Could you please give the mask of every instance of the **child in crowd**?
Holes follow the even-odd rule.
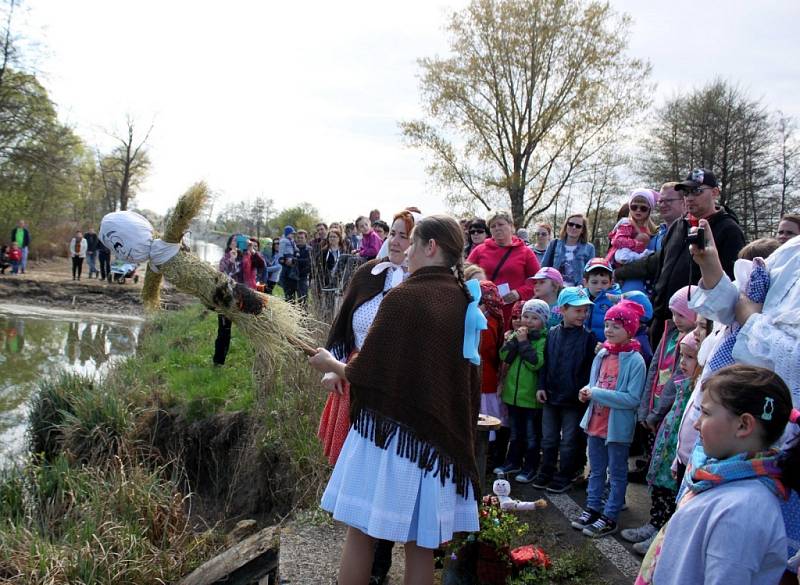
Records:
[[[548,303],[551,313],[547,326],[549,328],[556,326],[562,321],[562,316],[558,306],[558,296],[564,285],[563,279],[560,273],[557,269],[550,267],[546,267],[541,269],[531,278],[534,282],[534,298],[540,299]]]
[[[473,280],[483,281],[487,280],[485,272],[479,265],[470,263],[464,263],[464,280]]]
[[[542,405],[536,398],[538,372],[543,365],[547,330],[546,326],[551,310],[545,301],[530,298],[523,306],[520,327],[506,335],[506,340],[500,352],[500,357],[510,366],[503,385],[502,400],[507,405],[511,424],[511,442],[507,460],[504,465],[493,470],[497,474],[509,474],[518,473],[514,479],[521,483],[530,483],[534,479],[539,465],[542,421]]]
[[[618,530],[617,517],[624,503],[627,484],[627,459],[636,424],[636,411],[640,401],[646,372],[638,342],[633,339],[643,312],[641,305],[624,300],[608,310],[605,323],[606,340],[593,361],[589,384],[580,390],[579,399],[590,404],[580,424],[588,435],[589,459],[591,470],[587,491],[586,507],[570,525],[591,537],[599,537],[614,533]],[[611,488],[604,506],[603,499],[607,476],[610,479]]]
[[[656,233],[657,227],[650,217],[652,211],[658,198],[659,194],[651,189],[638,189],[631,192],[628,208],[628,216],[620,219],[609,235],[611,242],[611,247],[606,259],[613,265],[623,264],[638,260],[652,253],[648,248],[651,239],[650,235]]]
[[[361,215],[355,222],[355,226],[357,231],[361,236],[358,254],[367,261],[376,257],[383,243],[383,241],[373,228],[368,218]]]
[[[502,309],[503,303],[495,284],[487,280],[480,281],[481,295],[479,306],[487,320],[487,328],[481,331],[479,350],[481,358],[481,398],[480,413],[496,417],[502,421],[506,420],[506,413],[498,394],[498,386],[500,362],[499,353],[503,343],[503,318]],[[490,435],[490,452],[494,446],[496,436],[493,431]]]
[[[504,465],[506,461],[506,457],[511,433],[510,422],[506,412],[507,410],[505,404],[501,404],[501,414],[505,414],[501,418],[501,428],[495,432],[495,440],[489,445],[488,456],[489,468],[495,469]],[[519,300],[512,305],[511,316],[511,328],[506,334],[504,341],[522,326],[521,318],[522,316],[522,311],[525,301]],[[498,392],[500,392],[507,376],[509,368],[509,364],[501,360],[498,375]]]
[[[623,293],[621,298],[635,302],[643,307],[644,314],[640,321],[640,326],[634,337],[640,344],[640,352],[645,361],[646,368],[650,367],[653,355],[649,337],[649,325],[653,317],[653,309],[651,301],[646,294],[641,291],[634,290]]]
[[[609,263],[604,258],[593,258],[587,262],[584,268],[583,281],[590,299],[593,303],[589,310],[586,325],[595,335],[600,342],[605,341],[604,326],[605,314],[614,305],[615,297],[623,293],[613,281],[613,271]]]
[[[575,477],[582,469],[581,463],[585,449],[585,436],[578,426],[586,408],[579,399],[579,389],[589,381],[589,375],[597,339],[593,333],[583,327],[588,308],[592,303],[584,289],[580,287],[565,287],[558,296],[558,303],[564,321],[549,331],[545,348],[544,365],[539,375],[538,400],[543,403],[543,452],[541,468],[533,482],[534,487],[556,493],[561,493],[569,489]]]
[[[800,412],[793,410],[790,392],[780,376],[766,369],[753,366],[734,365],[723,368],[703,382],[702,413],[696,424],[703,442],[693,452],[679,496],[677,509],[671,520],[657,535],[647,554],[636,581],[637,585],[655,584],[664,585],[693,583],[720,584],[736,583],[775,584],[781,582],[787,562],[786,534],[780,501],[785,500],[792,489],[800,490],[800,445],[784,453],[769,449],[779,438],[789,422],[797,425]]]
[[[650,464],[650,458],[658,426],[674,400],[674,393],[664,393],[665,386],[677,368],[678,360],[678,345],[681,338],[695,328],[696,313],[689,308],[688,301],[690,286],[686,286],[676,291],[670,299],[669,305],[673,318],[666,321],[664,333],[655,351],[653,360],[648,371],[638,413],[638,420],[644,428],[645,433],[642,439],[645,458],[636,462],[637,468],[645,473]]]
[[[642,555],[646,553],[658,530],[665,525],[674,512],[678,486],[671,464],[674,458],[677,445],[677,433],[683,413],[698,373],[697,355],[700,342],[697,336],[692,333],[684,336],[680,343],[680,353],[679,368],[667,384],[675,387],[675,399],[659,428],[656,438],[647,478],[650,489],[651,504],[649,522],[642,526],[621,531],[621,535],[625,540],[635,543],[633,547],[636,552]]]

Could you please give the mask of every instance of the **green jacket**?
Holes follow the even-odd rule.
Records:
[[[500,351],[500,356],[510,367],[505,378],[501,397],[504,403],[514,406],[526,408],[541,408],[542,404],[536,399],[536,392],[538,388],[538,371],[544,364],[544,351],[546,340],[546,332],[539,333],[538,337],[534,338],[535,332],[531,332],[527,342],[521,343],[514,337],[505,343]]]

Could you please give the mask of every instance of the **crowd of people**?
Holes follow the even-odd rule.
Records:
[[[383,251],[360,267],[349,282],[326,344],[309,362],[324,374],[321,385],[330,392],[317,433],[334,470],[321,505],[349,527],[339,577],[339,583],[383,583],[395,541],[406,544],[406,572],[416,584],[432,582],[433,550],[459,532],[477,529],[477,483],[473,443],[477,413],[495,416],[503,423],[490,442],[488,471],[558,494],[586,483],[586,507],[569,522],[590,539],[620,532],[644,558],[637,583],[776,583],[796,578],[800,532],[800,449],[796,444],[800,411],[800,326],[800,216],[789,213],[781,219],[776,237],[747,243],[734,214],[719,204],[719,185],[712,171],[696,168],[685,180],[632,191],[601,254],[588,240],[589,224],[581,213],[568,216],[557,235],[546,222],[518,231],[507,211],[461,221],[405,210],[394,216]],[[643,526],[619,526],[630,480],[647,482],[651,503],[648,520]],[[478,368],[470,349],[474,343],[481,360]],[[483,319],[470,313],[475,303]],[[640,457],[629,469],[630,456]]]

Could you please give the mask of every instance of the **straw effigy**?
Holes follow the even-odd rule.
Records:
[[[150,310],[158,309],[162,276],[179,290],[197,297],[203,304],[226,317],[236,324],[251,342],[256,353],[253,373],[260,398],[266,395],[279,364],[294,355],[298,349],[309,355],[316,353],[313,339],[307,326],[308,318],[300,309],[278,297],[262,294],[235,282],[189,252],[184,245],[177,254],[154,270],[148,265],[142,294],[145,307]],[[179,200],[174,210],[168,218],[163,241],[178,245],[187,231],[190,223],[203,207],[208,195],[208,188],[203,181],[192,186]]]

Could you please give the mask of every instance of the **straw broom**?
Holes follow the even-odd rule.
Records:
[[[276,370],[280,363],[293,356],[298,349],[311,356],[316,353],[313,339],[307,326],[308,317],[295,306],[279,298],[254,291],[232,280],[183,248],[174,257],[158,267],[159,272],[154,272],[148,263],[142,294],[145,307],[151,311],[159,307],[159,294],[162,276],[179,290],[197,297],[207,306],[234,322],[244,333],[256,350],[256,360],[254,366],[254,375],[260,396],[264,396]],[[208,187],[203,181],[192,186],[179,200],[174,210],[167,219],[166,231],[162,239],[169,243],[180,243],[192,220],[200,211],[208,196]]]

